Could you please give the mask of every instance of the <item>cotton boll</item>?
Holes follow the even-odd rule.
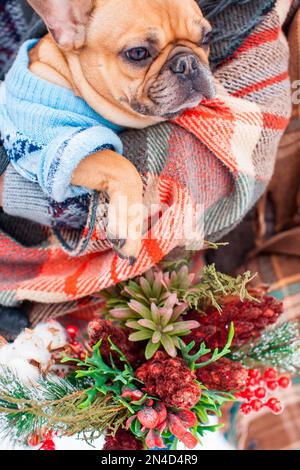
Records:
[[[15,372],[18,377],[23,383],[27,385],[34,384],[39,380],[40,374],[38,368],[32,365],[27,361],[21,358],[15,358],[10,361],[7,365]]]
[[[48,368],[51,361],[51,354],[40,337],[36,336],[33,331],[29,330],[25,330],[15,341],[12,346],[13,349],[16,356],[29,362],[34,361],[40,365],[41,370],[46,371]]]
[[[29,342],[24,345],[24,350],[20,351],[20,355],[19,357],[28,361],[28,362],[33,361],[34,361],[39,364],[40,367],[42,371],[46,371],[48,368],[51,361],[51,353],[44,347],[39,347],[37,343],[36,342],[32,342],[32,343]]]
[[[0,364],[8,365],[8,363],[12,360],[16,358],[19,358],[19,353],[14,349],[14,345],[12,344],[7,344],[0,349]]]
[[[20,349],[29,343],[33,343],[35,344],[37,348],[41,348],[45,347],[44,343],[43,342],[39,337],[34,335],[34,330],[29,329],[25,329],[15,340],[13,344],[16,349]]]
[[[44,342],[45,346],[51,350],[59,349],[65,346],[67,342],[67,337],[65,329],[58,322],[54,321],[50,321],[39,325],[34,329],[34,336],[38,337]]]
[[[41,372],[48,372],[53,363],[52,358],[51,351],[64,347],[67,342],[67,337],[65,329],[56,321],[51,321],[40,325],[33,330],[29,329],[25,329],[16,339],[12,344],[0,344],[0,363],[16,370],[17,375],[26,383],[35,382],[39,377]]]

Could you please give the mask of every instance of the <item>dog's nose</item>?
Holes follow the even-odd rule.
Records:
[[[190,54],[181,54],[174,56],[170,64],[170,68],[174,74],[178,75],[178,77],[184,79],[188,78],[192,79],[196,77],[199,73],[199,69],[198,62],[194,55]]]

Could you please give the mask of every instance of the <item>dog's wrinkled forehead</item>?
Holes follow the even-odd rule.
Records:
[[[210,25],[204,18],[195,0],[106,0],[97,2],[100,6],[94,9],[91,22],[91,26],[96,23],[100,25],[104,21],[106,25],[106,33],[103,39],[100,26],[97,31],[94,27],[89,28],[90,35],[90,39],[97,41],[97,36],[103,45],[103,40],[109,45],[113,41],[115,45],[129,46],[145,42],[160,49],[169,44],[175,43],[181,40],[189,41],[196,44],[200,42],[204,34],[211,29]],[[110,25],[111,34],[107,38],[107,25]],[[125,13],[116,17],[116,11],[122,11]],[[126,9],[130,10],[131,14],[126,14]],[[121,30],[122,34],[118,34]]]
[[[186,39],[196,43],[200,38],[204,28],[209,28],[209,24],[204,18],[195,0],[27,0],[44,20],[57,43],[62,48],[67,50],[78,49],[85,45],[87,40],[91,42],[99,40],[116,44],[131,39],[133,29],[135,33],[136,39],[154,41],[161,46],[180,39]],[[96,29],[93,25],[97,25]]]

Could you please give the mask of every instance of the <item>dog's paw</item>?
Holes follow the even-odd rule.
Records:
[[[144,214],[143,197],[143,189],[142,182],[139,176],[137,177],[133,184],[128,182],[128,184],[121,183],[116,190],[112,190],[109,195],[110,200],[108,208],[108,213],[107,236],[113,248],[120,258],[128,260],[130,265],[134,264],[139,254],[141,247],[142,230]]]

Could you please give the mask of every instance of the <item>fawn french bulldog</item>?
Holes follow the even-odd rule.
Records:
[[[189,108],[195,107],[204,99],[211,99],[215,94],[213,78],[208,64],[209,44],[211,28],[195,0],[28,0],[30,4],[44,20],[50,32],[29,51],[29,68],[32,74],[57,86],[71,90],[76,96],[82,98],[92,109],[106,120],[124,128],[144,128],[173,118]],[[99,150],[83,158],[74,169],[70,184],[98,191],[106,191],[110,199],[107,230],[120,256],[128,259],[132,265],[140,251],[143,211],[130,211],[124,216],[118,209],[118,201],[120,197],[126,198],[129,209],[133,204],[142,206],[143,188],[141,178],[133,164],[112,148]],[[72,153],[67,158],[72,159]]]

